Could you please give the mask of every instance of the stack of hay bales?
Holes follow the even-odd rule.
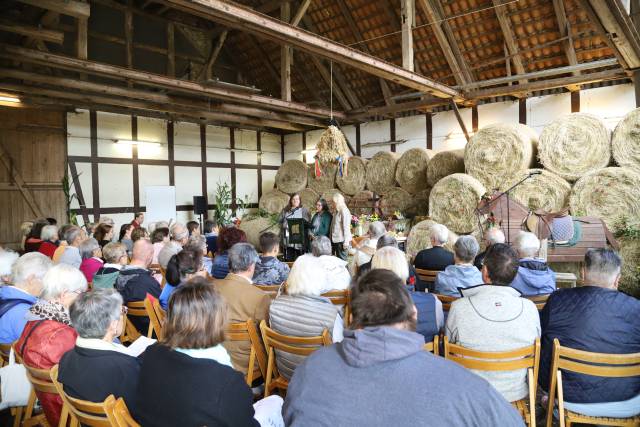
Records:
[[[433,187],[439,180],[449,175],[456,173],[465,173],[464,155],[465,151],[463,148],[459,150],[454,150],[438,152],[430,160],[427,172],[427,183],[429,187]]]
[[[267,232],[271,232],[279,235],[281,231],[281,228],[279,224],[273,222],[272,218],[257,216],[249,216],[242,219],[239,228],[244,231],[247,237],[247,241],[257,248],[260,248],[260,243],[259,239],[261,234]]]
[[[412,261],[419,252],[424,249],[427,249],[431,247],[430,238],[430,233],[431,227],[438,223],[432,220],[425,220],[418,223],[412,227],[406,242],[406,252]],[[444,247],[452,252],[453,252],[453,246],[458,237],[458,236],[449,229],[449,237],[447,242]]]
[[[443,224],[456,233],[466,234],[471,233],[478,227],[478,221],[475,211],[482,196],[486,193],[486,189],[482,183],[470,175],[457,173],[446,177],[440,180],[432,189],[429,198],[429,208],[430,216],[436,221]]]

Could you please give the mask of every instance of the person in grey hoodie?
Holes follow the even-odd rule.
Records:
[[[518,272],[511,286],[521,292],[522,296],[529,296],[547,294],[553,293],[556,289],[556,277],[555,273],[544,260],[537,258],[540,247],[540,240],[533,233],[521,231],[516,238],[514,242],[514,247],[517,251],[520,258]]]
[[[454,258],[455,264],[446,267],[444,271],[439,273],[435,281],[435,291],[439,294],[451,296],[460,296],[459,289],[475,286],[483,283],[482,276],[479,270],[473,264],[475,258],[479,250],[479,244],[473,236],[467,235],[458,237],[454,245]]]
[[[366,426],[370,427],[405,426],[524,426],[524,422],[515,409],[507,402],[484,380],[458,365],[423,350],[424,338],[415,332],[416,310],[402,280],[393,272],[386,270],[372,270],[363,276],[354,287],[352,305],[352,330],[345,330],[343,342],[317,350],[296,369],[290,382],[283,410],[286,426]]]

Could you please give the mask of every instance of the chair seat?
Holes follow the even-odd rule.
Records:
[[[510,403],[518,410],[518,411],[521,416],[527,423],[527,425],[529,425],[530,415],[529,406],[528,401],[529,403],[529,398],[528,396],[524,398]]]
[[[270,384],[270,388],[275,389],[279,388],[280,389],[285,389],[285,391],[288,387],[288,380],[282,376],[280,376],[273,380],[272,380]]]
[[[565,409],[565,414],[568,420],[569,420],[573,423],[583,423],[596,425],[619,426],[625,426],[623,427],[632,426],[640,426],[640,415],[636,416],[632,418],[618,418],[600,417],[596,417],[584,415],[574,412]]]

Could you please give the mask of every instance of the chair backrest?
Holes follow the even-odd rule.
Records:
[[[20,361],[24,366],[26,370],[27,378],[31,383],[35,392],[58,394],[57,390],[55,386],[51,380],[50,369],[41,369],[29,366],[30,365],[25,364],[23,360]],[[15,352],[15,346],[14,349]]]
[[[95,427],[110,427],[111,424],[107,416],[103,402],[92,402],[71,397],[64,390],[63,386],[58,380],[58,365],[55,365],[50,371],[50,378],[55,387],[57,393],[62,399],[72,417],[76,419],[80,424]]]
[[[131,301],[126,304],[128,309],[127,316],[128,318],[132,316],[135,317],[142,317],[149,318],[145,305],[145,301]],[[151,321],[149,321],[149,327],[147,331],[147,337],[152,338],[153,328]]]
[[[351,294],[349,289],[344,290],[332,290],[321,295],[323,297],[329,298],[334,305],[340,305],[344,306],[343,319],[345,327],[349,325],[351,305]]]
[[[9,361],[10,351],[11,351],[12,343],[8,343],[10,344],[0,344],[0,367],[7,365]]]
[[[275,299],[281,291],[281,288],[283,288],[283,285],[260,285],[254,284],[257,288],[265,292],[269,295],[271,299]]]
[[[556,272],[556,287],[570,287],[572,288],[577,286],[578,280],[577,276],[574,273]]]
[[[435,270],[431,270],[421,269],[416,268],[415,271],[420,280],[424,282],[431,283],[435,282],[436,279],[440,271]]]
[[[424,350],[434,354],[434,355],[438,355],[439,353],[439,337],[440,336],[436,335],[433,337],[433,341],[425,343],[423,347]]]
[[[542,311],[547,302],[548,298],[549,298],[550,294],[543,294],[541,295],[527,296],[526,299],[528,299],[534,303],[538,311]]]
[[[246,379],[248,385],[251,385],[258,376],[255,376],[256,362],[261,376],[264,377],[266,373],[267,359],[266,354],[256,327],[255,323],[253,319],[248,319],[246,322],[234,323],[229,324],[225,333],[225,340],[230,341],[234,341],[249,342],[251,346]]]
[[[449,311],[452,303],[458,299],[460,298],[458,297],[445,295],[437,294],[432,294],[438,298],[442,304],[443,311]]]
[[[121,397],[116,400],[113,395],[109,395],[104,402],[105,411],[112,427],[140,427],[140,424],[135,421],[131,415],[126,405],[125,401]]]
[[[153,304],[158,304],[159,307],[159,302],[154,297],[153,301],[147,297],[144,301],[145,310],[150,320],[151,333],[155,332],[157,339],[160,340],[163,338],[163,325],[161,320],[159,319],[158,314]]]

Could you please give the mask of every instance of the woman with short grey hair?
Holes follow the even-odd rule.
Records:
[[[70,318],[78,335],[74,348],[66,353],[60,360],[58,379],[63,385],[65,392],[72,397],[93,402],[101,402],[112,393],[116,398],[123,397],[129,406],[133,401],[138,381],[139,363],[137,359],[129,354],[127,348],[113,341],[123,332],[126,312],[121,295],[113,289],[98,289],[80,295],[70,307]]]
[[[312,253],[313,257],[307,254],[303,256],[313,258],[310,262],[318,265],[325,272],[324,281],[320,282],[320,277],[318,280],[320,285],[321,293],[328,292],[332,290],[343,290],[348,288],[351,283],[351,276],[347,267],[347,262],[337,257],[332,255],[332,244],[328,237],[324,236],[319,236],[311,244]]]
[[[80,244],[79,250],[82,258],[82,262],[79,268],[85,276],[88,282],[92,282],[97,271],[102,268],[104,263],[102,259],[102,249],[98,241],[94,238],[89,238]]]
[[[47,225],[42,228],[40,237],[42,242],[38,249],[39,252],[50,258],[53,258],[53,255],[58,247],[59,236],[58,231],[58,227],[55,225]]]
[[[436,293],[451,296],[461,296],[459,289],[461,289],[483,284],[482,274],[473,264],[476,256],[479,251],[479,245],[475,237],[468,235],[463,235],[458,238],[454,245],[454,265],[447,266],[445,270],[439,273],[435,282],[435,287]]]
[[[368,236],[356,249],[356,253],[353,258],[352,271],[355,275],[360,267],[364,264],[369,263],[376,251],[377,247],[378,239],[386,234],[386,226],[380,221],[375,221],[370,223],[367,235]]]

